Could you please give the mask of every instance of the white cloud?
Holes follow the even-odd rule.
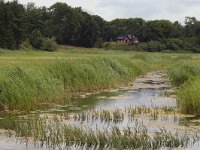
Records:
[[[195,16],[198,20],[200,17],[200,0],[53,0],[49,1],[33,0],[19,0],[19,2],[25,4],[31,1],[36,3],[37,6],[50,6],[57,2],[65,2],[71,6],[76,7],[80,7],[80,6],[84,9],[82,10],[87,10],[87,11],[100,16],[107,20],[111,20],[116,18],[120,18],[139,17],[149,20],[156,19],[168,19],[173,21],[178,20],[182,22],[183,22],[185,16]]]

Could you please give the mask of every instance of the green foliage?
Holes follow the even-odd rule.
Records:
[[[178,103],[180,107],[182,112],[184,113],[191,114],[195,114],[199,116],[200,112],[200,85],[200,74],[198,77],[194,78],[190,78],[190,80],[181,86],[182,87],[178,90],[177,95],[179,99]]]
[[[44,38],[43,37],[41,49],[47,51],[51,51],[51,52],[56,50],[57,48],[57,44],[55,40],[54,39]]]
[[[46,51],[55,51],[57,48],[57,44],[54,39],[46,38],[42,35],[40,31],[36,30],[34,30],[29,37],[29,39],[31,46],[37,49],[45,50]]]
[[[171,67],[168,71],[169,76],[171,80],[172,80],[174,84],[179,86],[180,85],[182,84],[191,78],[200,75],[200,66],[197,64],[189,64],[181,62],[183,64],[177,64],[173,67]]]
[[[18,1],[8,2],[0,1],[0,41],[0,47],[10,49],[18,49],[20,46],[23,40],[24,34],[23,30],[24,28],[25,9],[24,8],[21,4],[18,3]]]
[[[37,49],[40,49],[42,46],[43,42],[43,38],[44,38],[40,31],[39,30],[35,30],[30,34],[29,39],[30,43],[32,46],[33,47]]]
[[[200,68],[199,64],[195,63],[196,64],[189,62],[191,63],[183,64],[177,64],[171,68],[169,69],[168,73],[170,78],[173,82],[174,84],[179,86],[178,92],[177,93],[178,99],[178,103],[180,108],[183,113],[194,114],[200,115],[200,85]]]
[[[148,41],[152,40],[156,41],[160,40],[164,38],[171,38],[173,37],[173,33],[176,32],[176,29],[172,22],[171,22],[168,20],[153,20],[155,21],[150,21],[146,23],[146,30],[145,34],[146,34],[145,40]]]
[[[43,104],[52,103],[55,101],[60,102],[58,101],[69,97],[72,93],[93,91],[99,89],[105,89],[115,85],[122,82],[127,82],[131,80],[135,77],[146,72],[150,69],[150,65],[141,60],[132,60],[126,57],[116,57],[118,58],[104,56],[104,57],[91,58],[87,59],[64,60],[64,59],[57,61],[56,60],[50,61],[44,61],[39,64],[35,62],[30,65],[31,66],[17,64],[15,65],[11,64],[5,67],[0,68],[1,72],[0,87],[0,103],[8,109],[13,110],[17,109],[20,110],[33,110],[38,108],[42,108]]]
[[[107,42],[104,44],[104,48],[110,50],[108,49],[117,50],[132,51],[142,50],[143,49],[139,46],[141,45],[130,45],[123,43],[111,42]]]
[[[21,49],[26,50],[31,50],[32,48],[32,47],[29,41],[26,41],[22,42],[22,43],[20,47]]]
[[[103,45],[104,43],[102,38],[99,38],[95,44],[95,47],[98,48],[103,48]]]
[[[8,67],[0,70],[3,72],[0,81],[0,102],[4,104],[9,110],[17,109],[22,110],[30,110],[35,107],[41,102],[49,102],[49,101],[52,97],[53,96],[60,91],[61,87],[59,81],[50,78],[46,78],[45,75],[38,71],[20,67]]]
[[[184,42],[182,40],[178,39],[174,39],[176,38],[172,39],[168,39],[166,43],[166,49],[173,50],[178,50],[183,49],[184,45]]]
[[[191,50],[195,53],[200,53],[200,48],[194,48]]]
[[[136,36],[140,38],[139,39],[143,41],[144,40],[146,35],[145,34],[146,24],[145,20],[144,20],[141,18],[132,18],[128,19],[116,19],[110,22],[109,24],[109,28],[110,32],[109,35],[106,35],[111,39],[115,40],[118,36],[122,35],[131,34]]]
[[[98,31],[98,26],[93,17],[86,13],[82,13],[82,14],[84,17],[84,21],[81,22],[80,37],[80,46],[88,47],[92,47],[96,44],[95,43],[98,39],[99,34]]]
[[[146,21],[141,18],[118,19],[108,22],[98,16],[91,15],[80,8],[73,8],[64,3],[57,2],[49,8],[43,7],[35,7],[34,3],[28,3],[26,7],[20,4],[16,1],[10,2],[0,1],[0,47],[8,49],[19,49],[21,45],[26,39],[30,39],[31,45],[35,48],[41,48],[43,38],[47,38],[44,43],[49,43],[49,38],[55,37],[56,43],[64,45],[71,45],[87,47],[102,47],[102,42],[114,41],[118,36],[130,34],[139,38],[140,42],[148,42],[140,47],[126,47],[130,50],[133,49],[142,50],[147,48],[147,51],[161,51],[165,49],[164,44],[167,49],[176,51],[181,49],[191,51],[196,53],[199,52],[200,42],[199,38],[200,32],[200,21],[193,17],[186,17],[185,25],[183,26],[177,21],[173,22],[166,20],[160,20]]]
[[[10,124],[16,124],[16,126],[13,130],[16,132],[16,136],[24,139],[28,144],[28,138],[31,137],[34,139],[35,144],[41,143],[41,148],[48,146],[49,149],[56,148],[63,144],[62,148],[67,149],[72,149],[72,145],[78,149],[89,149],[92,147],[98,147],[97,149],[150,149],[155,149],[164,148],[168,149],[181,148],[183,149],[191,145],[191,143],[196,144],[199,140],[199,136],[195,134],[188,135],[187,133],[181,134],[178,132],[172,133],[166,129],[163,128],[153,133],[146,128],[143,124],[136,120],[136,123],[134,123],[133,128],[129,127],[125,127],[122,129],[119,127],[114,125],[110,128],[106,128],[102,130],[97,128],[95,131],[90,128],[86,127],[81,127],[66,125],[62,125],[63,123],[60,118],[65,118],[61,116],[60,117],[54,116],[52,118],[51,123],[48,123],[48,117],[41,117],[37,115],[28,116],[28,117],[25,121],[21,123],[11,119]],[[106,112],[109,113],[109,111]]]
[[[154,41],[149,41],[151,42],[147,42],[143,49],[149,51],[149,52],[158,51],[159,52],[166,49],[165,45],[160,42]]]

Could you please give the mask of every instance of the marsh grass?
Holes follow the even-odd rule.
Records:
[[[179,86],[187,81],[192,78],[197,77],[195,76],[200,76],[200,65],[195,63],[196,64],[192,63],[179,63],[174,66],[168,69],[168,73],[169,77],[175,85]]]
[[[12,51],[0,50],[0,110],[20,110],[27,111],[39,109],[44,109],[55,103],[62,104],[70,100],[73,94],[77,95],[81,92],[92,92],[117,86],[119,84],[129,82],[138,76],[146,73],[152,70],[170,68],[168,73],[174,84],[179,85],[190,79],[199,75],[200,74],[199,59],[199,55],[185,54],[174,54],[152,53],[129,52],[117,51],[105,51],[96,49],[88,50],[79,50],[79,48],[61,47],[59,51],[50,53],[37,51]]]
[[[175,121],[178,119],[180,114],[179,114],[177,109],[173,107],[156,107],[138,106],[127,106],[129,107],[125,107],[122,109],[117,108],[112,110],[103,109],[101,110],[95,110],[85,111],[78,113],[77,113],[70,115],[75,121],[80,122],[85,122],[83,121],[90,122],[95,122],[99,120],[100,121],[104,123],[111,124],[109,123],[117,124],[121,123],[126,119],[128,119],[129,122],[135,122],[135,121],[137,118],[142,116],[150,119],[157,120],[166,121],[172,119]],[[69,120],[70,118],[70,117],[68,118]]]
[[[121,149],[127,149],[131,148],[138,149],[155,149],[163,147],[174,148],[186,147],[192,142],[198,142],[200,138],[199,139],[199,135],[190,135],[186,133],[184,134],[172,133],[164,129],[160,129],[160,131],[154,133],[150,133],[144,125],[140,122],[136,123],[134,127],[119,128],[115,126],[111,127],[113,128],[100,130],[98,129],[94,130],[85,128],[74,127],[62,124],[59,121],[59,119],[55,119],[54,121],[49,122],[37,116],[30,118],[22,123],[16,127],[16,136],[19,137],[19,140],[25,141],[28,143],[30,141],[34,141],[36,145],[43,147],[45,146],[49,148],[61,147],[65,146],[67,148],[74,146],[78,148],[85,147],[89,148],[94,147],[101,149],[105,148],[110,149],[114,148]]]
[[[78,50],[78,48],[73,48],[73,50],[64,51],[65,48],[61,47],[62,51],[49,53],[36,51],[16,51],[12,52],[3,50],[0,50],[0,109],[3,110],[16,110],[15,109],[28,111],[32,110],[41,109],[47,107],[46,104],[51,104],[55,102],[62,103],[70,99],[72,95],[82,92],[89,92],[113,87],[121,83],[129,82],[138,76],[146,73],[151,70],[156,70],[169,65],[177,57],[169,54],[149,53],[121,52],[123,51],[106,51],[94,49],[92,50]]]
[[[143,74],[149,70],[151,66],[140,60],[131,60],[127,58],[120,57],[116,58],[100,57],[95,58],[86,59],[70,60],[62,60],[45,63],[43,62],[39,65],[28,67],[26,66],[10,65],[1,68],[0,89],[0,101],[1,105],[5,107],[9,110],[33,110],[38,108],[42,108],[43,104],[50,104],[56,102],[60,102],[70,98],[71,93],[75,93],[93,91],[101,89],[106,89],[114,86],[120,83],[124,82],[128,82],[139,75]]]
[[[199,116],[200,112],[200,85],[200,66],[199,64],[200,62],[195,62],[191,60],[187,60],[187,61],[181,64],[180,63],[175,65],[170,68],[169,67],[168,73],[170,78],[175,85],[179,86],[179,88],[176,93],[178,97],[178,104],[182,113],[193,114]]]
[[[200,76],[199,76],[197,77],[196,77],[183,84],[180,88],[177,93],[178,99],[179,97],[178,103],[183,113],[194,114],[198,117],[200,116]]]

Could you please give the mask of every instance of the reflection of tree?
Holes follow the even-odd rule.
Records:
[[[103,103],[107,103],[108,101],[112,101],[108,99],[110,98],[108,97],[115,96],[119,95],[119,93],[105,92],[102,93],[93,95],[91,95],[85,98],[76,98],[72,99],[73,103],[76,106],[74,107],[78,107],[82,109],[80,110],[87,110],[95,108],[95,106],[97,106],[100,102]],[[104,99],[100,99],[97,97],[107,97]],[[84,107],[81,106],[86,106]]]

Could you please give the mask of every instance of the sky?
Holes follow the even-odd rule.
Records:
[[[23,4],[27,4],[29,2],[33,2],[38,6],[46,6],[48,7],[52,5],[57,2],[64,2],[73,7],[82,7],[83,10],[89,12],[90,14],[102,16],[101,17],[108,21],[118,18],[133,18],[137,17],[142,18],[146,20],[163,19],[167,19],[173,21],[179,20],[182,24],[183,23],[186,16],[189,16],[196,17],[199,21],[200,17],[200,0],[18,0],[19,2]]]

